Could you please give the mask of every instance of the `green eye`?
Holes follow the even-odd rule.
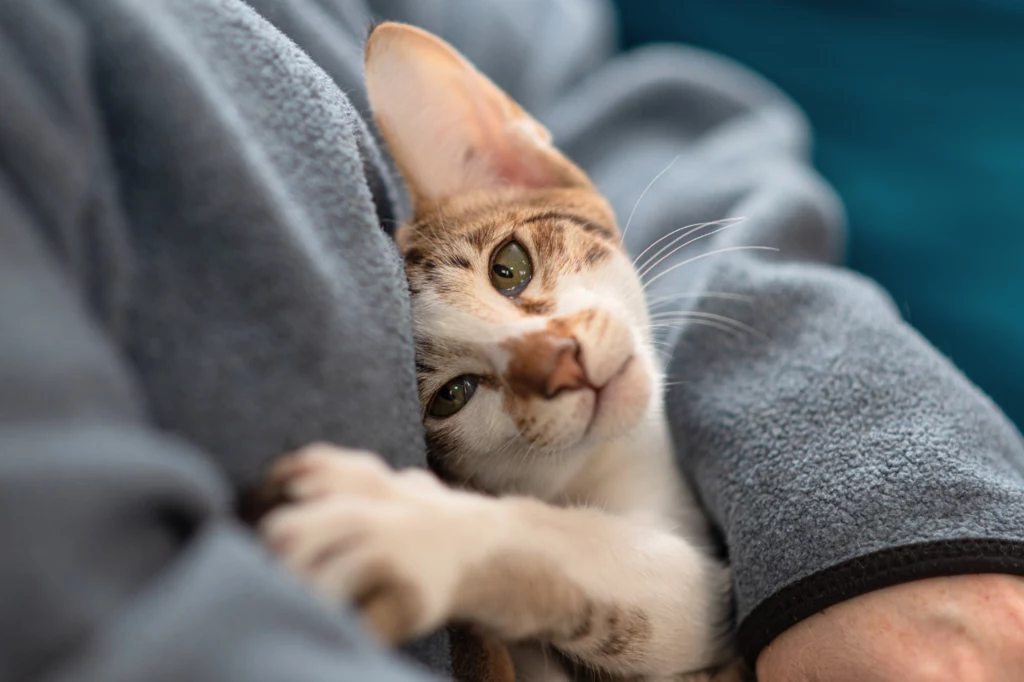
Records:
[[[524,290],[532,279],[532,265],[528,255],[524,248],[516,242],[512,241],[501,247],[495,254],[492,262],[490,278],[493,285],[499,292],[506,296],[516,296]]]
[[[445,418],[455,414],[466,405],[474,393],[479,383],[479,377],[472,375],[463,375],[450,381],[443,386],[434,397],[429,407],[429,414],[434,417]]]

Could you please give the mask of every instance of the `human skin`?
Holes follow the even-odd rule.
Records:
[[[879,590],[843,602],[803,621],[780,634],[760,655],[757,662],[758,681],[772,682],[1024,682],[1024,578],[1005,575],[970,575],[926,579]]]

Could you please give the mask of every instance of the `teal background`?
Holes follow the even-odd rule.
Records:
[[[815,164],[842,196],[850,218],[849,265],[881,282],[889,290],[907,319],[991,396],[1019,426],[1024,425],[1024,65],[1024,0],[844,0],[829,2],[806,0],[618,0],[624,47],[659,41],[684,42],[727,55],[775,82],[805,109],[815,130]]]

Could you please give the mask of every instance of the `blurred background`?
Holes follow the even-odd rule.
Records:
[[[624,48],[652,42],[680,41],[731,57],[776,83],[805,110],[814,129],[816,166],[838,191],[847,206],[849,225],[848,264],[886,286],[905,317],[1000,405],[1020,429],[1024,427],[1024,0],[617,0]]]

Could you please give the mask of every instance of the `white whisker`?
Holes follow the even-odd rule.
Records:
[[[624,243],[624,240],[629,228],[634,215],[643,198],[659,178],[667,172],[681,156],[677,154],[667,166],[659,173],[654,177],[641,194],[634,206],[630,214],[620,240],[620,243]]]
[[[740,224],[741,223],[732,223],[693,238],[680,245],[673,248],[666,254],[657,259],[653,264],[647,265],[638,273],[641,280],[650,273],[660,264],[682,249],[698,241]],[[686,233],[670,244],[662,248],[669,248],[679,240],[684,238],[690,233]],[[652,259],[658,255],[656,254]]]
[[[738,333],[735,328],[722,324],[702,319],[692,318],[686,320],[686,323],[698,324],[716,329],[735,337]],[[670,324],[667,323],[663,324],[652,325],[652,329],[664,328],[669,329],[680,329],[685,327],[683,323],[677,324]]]
[[[642,289],[645,290],[660,278],[679,268],[698,260],[712,256],[729,252],[747,250],[754,250],[778,252],[779,248],[764,246],[738,246],[734,247],[728,247],[711,251],[691,258],[679,263],[675,264],[659,273],[643,285]]]
[[[648,302],[649,309],[685,298],[691,298],[696,299],[700,298],[715,299],[732,300],[748,302],[754,300],[754,296],[725,292],[703,291],[696,292],[685,292],[656,297]]]
[[[528,448],[524,451],[518,459],[517,465],[522,466],[520,467],[527,465],[534,448],[534,444],[530,443]]]
[[[687,225],[671,231],[652,243],[633,260],[633,265],[636,266],[641,257],[660,243],[683,231],[687,232],[679,238],[684,238],[694,231],[710,226],[725,223],[738,223],[745,219],[741,217],[736,218],[729,218]],[[667,245],[649,258],[640,268],[645,267],[648,262],[662,252],[671,245]]]
[[[722,315],[700,311],[672,311],[653,316],[651,319],[661,322],[672,321],[683,321],[697,318],[717,321],[734,327],[752,334],[766,341],[767,337],[757,329],[737,320]]]

